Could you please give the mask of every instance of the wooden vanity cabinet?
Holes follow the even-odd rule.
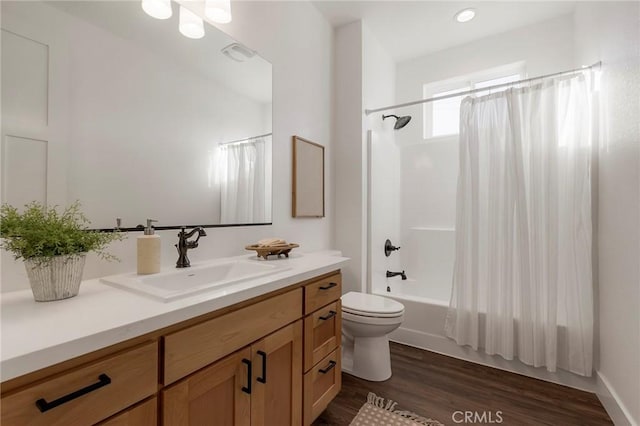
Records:
[[[251,414],[252,426],[300,426],[302,422],[302,386],[303,332],[302,319],[270,335],[251,346],[254,380],[252,391]]]
[[[238,309],[212,319],[183,329],[167,335],[163,338],[164,344],[164,386],[168,385],[185,376],[200,369],[225,356],[301,318],[302,314],[302,289],[298,288]]]
[[[158,342],[149,342],[90,363],[80,365],[66,372],[52,376],[2,396],[1,403],[1,425],[6,426],[40,425],[45,426],[91,425],[103,420],[140,401],[156,393],[158,380]]]
[[[211,425],[222,425],[250,426],[251,422],[251,395],[245,391],[249,379],[247,363],[251,356],[251,351],[248,347],[238,351],[171,386],[162,391],[162,417],[164,426]]]
[[[341,360],[340,356],[341,336],[341,305],[340,298],[342,290],[341,275],[338,273],[308,284],[304,286],[305,295],[304,342],[304,395],[303,408],[304,412],[303,421],[305,425],[310,425],[336,396],[341,389]]]
[[[267,295],[150,333],[3,383],[1,401],[1,422],[2,426],[43,425],[82,426],[96,424],[104,426],[171,426],[178,425],[291,426],[310,425],[340,390],[340,357],[341,315],[340,311],[341,275],[336,271]]]
[[[299,320],[242,349],[167,388],[162,391],[163,426],[272,426],[300,426],[302,421],[302,377],[300,373],[302,362],[302,322]]]
[[[304,375],[304,403],[305,417],[304,421],[306,425],[310,425],[326,408],[330,402],[334,399],[341,389],[341,360],[340,348],[336,348],[333,352],[323,359]]]
[[[122,412],[103,422],[99,423],[99,426],[154,426],[158,425],[158,409],[157,398],[153,397],[133,407]]]

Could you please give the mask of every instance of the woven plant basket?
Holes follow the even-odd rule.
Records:
[[[73,297],[78,294],[86,257],[86,252],[73,255],[57,256],[50,258],[39,258],[25,259],[24,263],[34,297],[36,301],[41,302],[60,300]]]

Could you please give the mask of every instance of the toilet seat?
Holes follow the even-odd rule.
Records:
[[[351,321],[352,322],[362,324],[366,324],[376,326],[384,326],[397,324],[401,324],[404,319],[403,313],[400,314],[393,317],[377,317],[361,315],[353,314],[348,312],[342,311],[342,317],[343,323]]]
[[[349,292],[341,297],[343,313],[361,317],[380,318],[397,318],[403,316],[404,310],[404,306],[400,303],[392,299],[370,294],[355,292]]]
[[[386,313],[374,313],[345,308],[342,308],[343,313],[347,313],[352,315],[359,316],[377,318],[394,318],[399,317],[403,315],[403,311],[392,313],[384,314]]]

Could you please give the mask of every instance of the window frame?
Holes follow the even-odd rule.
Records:
[[[475,85],[484,81],[507,77],[518,74],[520,79],[527,79],[527,74],[524,60],[500,66],[448,79],[423,84],[423,99],[427,99],[435,96],[435,94],[453,90],[467,88],[463,91],[475,89]],[[459,132],[445,134],[433,135],[433,102],[428,102],[423,104],[423,139],[429,141],[445,139],[459,136]]]

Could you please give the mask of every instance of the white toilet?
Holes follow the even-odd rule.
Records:
[[[391,377],[390,353],[388,335],[400,326],[403,320],[404,306],[400,303],[389,298],[370,294],[355,292],[349,292],[341,297],[342,307],[342,370],[357,377],[372,381],[384,381]]]

